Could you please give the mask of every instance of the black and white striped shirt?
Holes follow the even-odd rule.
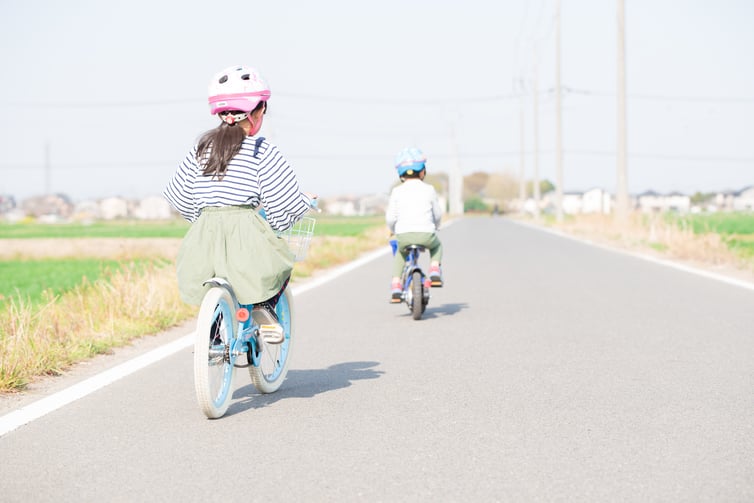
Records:
[[[248,205],[256,207],[261,205],[265,211],[267,221],[274,230],[286,230],[309,209],[309,199],[300,189],[296,176],[289,164],[275,145],[269,143],[264,138],[246,137],[240,150],[229,163],[223,180],[201,174],[203,169],[196,160],[197,146],[193,148],[179,166],[163,192],[164,197],[188,222],[194,222],[204,207],[215,207]]]

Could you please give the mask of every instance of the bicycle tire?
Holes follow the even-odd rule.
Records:
[[[293,348],[294,334],[294,309],[293,296],[287,287],[277,302],[275,310],[285,335],[283,342],[279,344],[269,344],[260,339],[261,351],[253,360],[248,370],[253,384],[259,392],[267,394],[275,392],[279,389],[286,377]]]
[[[419,320],[424,312],[424,301],[422,275],[420,271],[413,271],[410,289],[411,287],[411,311],[414,320]]]
[[[195,334],[194,355],[194,377],[196,396],[202,412],[210,419],[215,419],[223,416],[229,407],[233,390],[234,372],[233,362],[229,355],[228,349],[233,342],[237,325],[234,300],[225,288],[213,287],[205,294],[199,312]]]

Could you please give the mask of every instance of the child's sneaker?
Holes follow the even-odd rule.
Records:
[[[262,303],[255,306],[251,312],[251,316],[254,321],[259,327],[259,331],[260,335],[265,342],[271,344],[279,344],[283,342],[285,338],[284,332],[275,312],[268,304]]]
[[[400,281],[393,281],[391,284],[391,303],[397,303],[401,302],[402,298],[402,286]]]
[[[431,266],[429,270],[429,276],[431,283],[432,287],[443,287],[443,282],[441,270],[439,266]]]

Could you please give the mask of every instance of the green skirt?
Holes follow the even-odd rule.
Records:
[[[202,284],[212,277],[221,277],[229,281],[241,304],[251,304],[264,301],[276,295],[290,276],[294,262],[294,256],[283,239],[279,238],[264,219],[253,208],[232,206],[228,207],[208,207],[203,209],[199,217],[191,226],[182,243],[177,256],[177,278],[181,297],[186,303],[199,305],[208,288]]]

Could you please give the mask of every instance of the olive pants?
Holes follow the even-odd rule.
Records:
[[[398,251],[395,255],[393,265],[393,277],[400,277],[402,273],[406,258],[403,249],[409,245],[420,245],[428,249],[430,253],[430,261],[441,263],[443,250],[441,242],[435,233],[423,232],[408,232],[394,235],[398,243]]]

